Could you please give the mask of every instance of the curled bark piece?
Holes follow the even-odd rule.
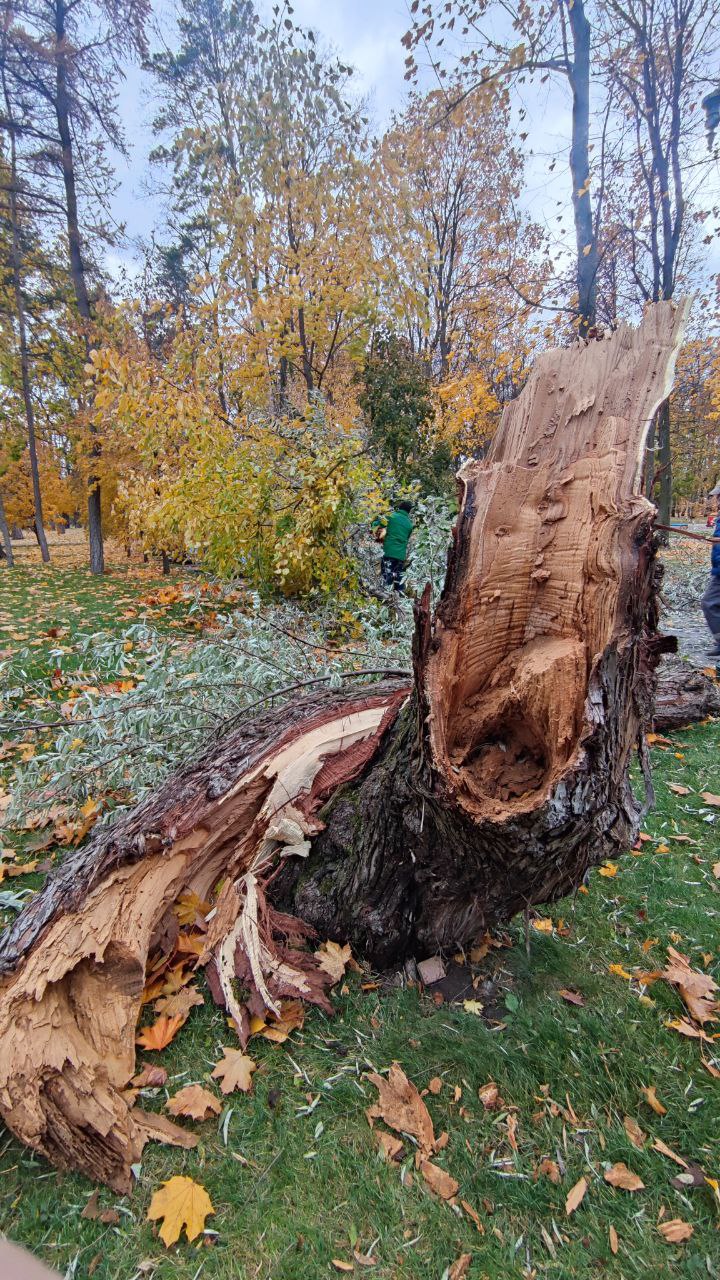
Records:
[[[13,1132],[62,1167],[77,1167],[123,1191],[148,1131],[136,1121],[121,1090],[134,1071],[134,1035],[148,954],[173,901],[187,889],[207,900],[222,880],[209,918],[205,959],[221,956],[226,994],[239,959],[273,1002],[298,970],[290,956],[274,959],[252,899],[265,879],[273,903],[383,965],[410,953],[432,954],[470,939],[528,905],[553,900],[576,887],[587,868],[631,846],[640,812],[627,779],[631,754],[650,718],[659,653],[653,509],[637,492],[648,423],[669,389],[686,307],[665,303],[650,308],[637,331],[623,325],[607,340],[541,355],[521,396],[507,407],[489,455],[461,472],[461,504],[441,603],[432,617],[427,591],[417,610],[413,685],[386,685],[358,694],[329,693],[265,715],[209,746],[206,755],[168,781],[158,794],[71,857],[0,940],[0,1111]],[[301,855],[283,860],[288,846]]]

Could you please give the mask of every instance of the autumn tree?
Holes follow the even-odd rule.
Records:
[[[34,174],[33,198],[50,224],[63,227],[66,239],[68,267],[76,310],[88,353],[92,350],[95,295],[93,250],[96,244],[109,235],[102,218],[113,179],[108,164],[108,147],[125,148],[117,116],[114,86],[123,73],[123,60],[128,54],[145,52],[144,27],[148,13],[147,0],[5,0],[6,72],[9,88],[20,105],[13,130],[19,144],[28,154]],[[97,472],[102,442],[95,436],[87,447],[88,523],[91,571],[100,574],[104,566],[100,487]]]
[[[428,50],[437,76],[448,83],[459,75],[462,87],[460,92],[451,87],[445,93],[447,111],[464,97],[507,95],[509,87],[530,77],[560,76],[569,88],[573,107],[569,158],[576,255],[576,297],[572,307],[581,335],[595,325],[598,258],[597,216],[592,206],[590,160],[592,29],[584,0],[561,0],[544,6],[524,2],[507,4],[491,0],[453,0],[449,3],[432,2],[420,8],[420,0],[412,0],[413,26],[403,39],[408,50],[407,79],[418,71],[414,50]]]

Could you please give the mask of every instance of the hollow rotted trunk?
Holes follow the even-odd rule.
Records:
[[[461,472],[461,504],[442,598],[432,616],[427,591],[418,609],[413,680],[327,693],[271,712],[229,733],[131,814],[99,833],[56,874],[0,940],[0,1109],[10,1129],[60,1166],[80,1168],[122,1190],[152,1126],[123,1091],[134,1068],[134,1036],[148,961],[162,945],[172,904],[187,889],[211,902],[202,957],[212,989],[245,1040],[248,1018],[235,979],[269,1010],[288,994],[323,1003],[322,981],[308,956],[278,939],[301,928],[288,911],[324,935],[347,941],[376,964],[464,943],[523,908],[570,892],[589,866],[624,851],[633,840],[640,811],[627,779],[631,755],[650,716],[658,654],[653,506],[637,494],[647,425],[669,389],[686,308],[663,303],[650,309],[637,332],[623,326],[606,341],[543,354],[519,399],[508,406],[489,455]]]

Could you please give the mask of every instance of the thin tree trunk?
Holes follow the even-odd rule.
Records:
[[[590,188],[589,140],[590,118],[590,77],[591,27],[586,15],[583,0],[575,0],[568,7],[568,17],[573,39],[573,59],[569,78],[572,92],[572,129],[570,155],[570,166],[573,189],[572,197],[575,227],[577,259],[576,276],[580,335],[584,336],[595,325],[598,258],[598,246],[593,221]]]
[[[6,111],[9,123],[11,168],[10,175],[9,202],[11,226],[12,275],[19,344],[22,392],[25,415],[33,494],[34,527],[43,562],[48,562],[50,557],[44,525],[35,429],[35,420],[30,377],[30,366],[22,275],[19,213],[18,202],[18,179],[15,129],[4,70],[2,77]]]
[[[80,229],[70,119],[70,102],[68,88],[66,58],[66,35],[65,24],[67,12],[66,0],[55,0],[55,36],[56,84],[55,109],[61,149],[62,169],[66,200],[66,216],[70,271],[78,312],[85,325],[85,340],[89,354],[90,346],[89,328],[93,316],[87,286]],[[104,573],[104,553],[102,527],[100,481],[95,471],[101,452],[99,440],[94,439],[91,449],[91,473],[88,478],[88,525],[91,573],[98,574]]]
[[[671,441],[671,411],[669,397],[660,407],[656,416],[656,426],[657,450],[659,477],[659,491],[656,497],[659,524],[670,525],[672,510],[672,464]],[[662,537],[662,542],[667,543],[668,536],[666,532]]]
[[[466,943],[525,908],[560,898],[578,885],[589,867],[631,848],[642,814],[628,775],[636,746],[643,762],[659,655],[670,646],[656,633],[658,581],[652,507],[638,493],[643,448],[651,416],[668,394],[687,307],[661,304],[647,313],[638,332],[622,325],[610,339],[543,354],[520,395],[507,406],[487,458],[463,468],[461,503],[440,604],[431,618],[428,587],[417,611],[412,680],[331,692],[288,703],[222,735],[147,800],[72,855],[0,937],[0,1111],[10,1130],[61,1167],[78,1168],[122,1191],[128,1188],[151,1123],[128,1097],[145,972],[162,951],[178,896],[189,890],[212,902],[203,956],[212,995],[225,1006],[243,1044],[248,1031],[248,1006],[272,1009],[288,994],[323,1003],[322,984],[310,953],[289,949],[288,936],[314,924],[323,936],[348,941],[377,965]],[[306,922],[288,921],[288,906]]]
[[[14,555],[4,505],[2,494],[0,492],[0,538],[8,568],[14,567]]]

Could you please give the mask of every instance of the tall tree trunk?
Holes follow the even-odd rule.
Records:
[[[589,140],[590,118],[590,77],[591,29],[582,0],[574,0],[568,6],[568,18],[573,38],[573,58],[569,77],[572,93],[572,129],[570,155],[570,167],[573,186],[572,199],[574,215],[577,257],[576,278],[578,299],[579,331],[582,337],[595,325],[598,258],[598,246],[593,221],[590,188]]]
[[[655,427],[659,476],[659,489],[655,499],[658,505],[659,523],[669,526],[672,512],[672,465],[671,442],[671,410],[669,397],[663,403],[658,410],[655,421]],[[661,540],[667,544],[668,534],[664,533]]]
[[[648,312],[638,332],[623,326],[608,340],[541,355],[521,395],[507,406],[488,456],[461,471],[461,502],[443,595],[431,618],[428,587],[418,609],[413,652],[414,680],[331,692],[284,705],[224,735],[137,808],[72,855],[0,938],[0,1111],[10,1130],[62,1167],[76,1167],[123,1190],[153,1123],[130,1103],[124,1089],[134,1069],[134,1039],[146,969],[166,944],[174,901],[188,889],[213,902],[202,956],[213,996],[225,1005],[243,1043],[249,1020],[236,980],[269,1010],[288,994],[323,1003],[322,981],[310,953],[290,949],[286,937],[309,923],[331,937],[348,940],[377,965],[462,944],[524,908],[568,894],[590,867],[631,847],[641,812],[629,781],[629,765],[651,716],[655,666],[665,646],[656,632],[658,584],[652,506],[637,493],[648,422],[669,391],[687,306],[659,305]],[[289,907],[306,923],[288,922]]]
[[[0,492],[0,539],[8,568],[14,567],[14,557],[11,539],[7,521],[2,494]]]
[[[43,562],[48,562],[50,557],[44,525],[35,429],[35,419],[30,378],[30,366],[22,275],[22,260],[18,198],[18,179],[16,138],[12,107],[3,69],[2,80],[10,137],[10,174],[9,205],[11,225],[12,278],[18,334],[23,402],[25,415],[33,494],[34,526]]]
[[[62,170],[66,201],[66,216],[70,271],[78,312],[85,326],[88,354],[90,349],[89,332],[92,314],[87,285],[79,222],[74,160],[70,122],[70,101],[68,87],[66,21],[68,6],[65,0],[55,0],[55,52],[56,74],[55,110],[61,149]],[[104,573],[104,552],[102,528],[100,481],[94,469],[99,461],[101,450],[99,441],[94,439],[91,449],[92,468],[88,480],[88,525],[91,573],[98,574]]]

